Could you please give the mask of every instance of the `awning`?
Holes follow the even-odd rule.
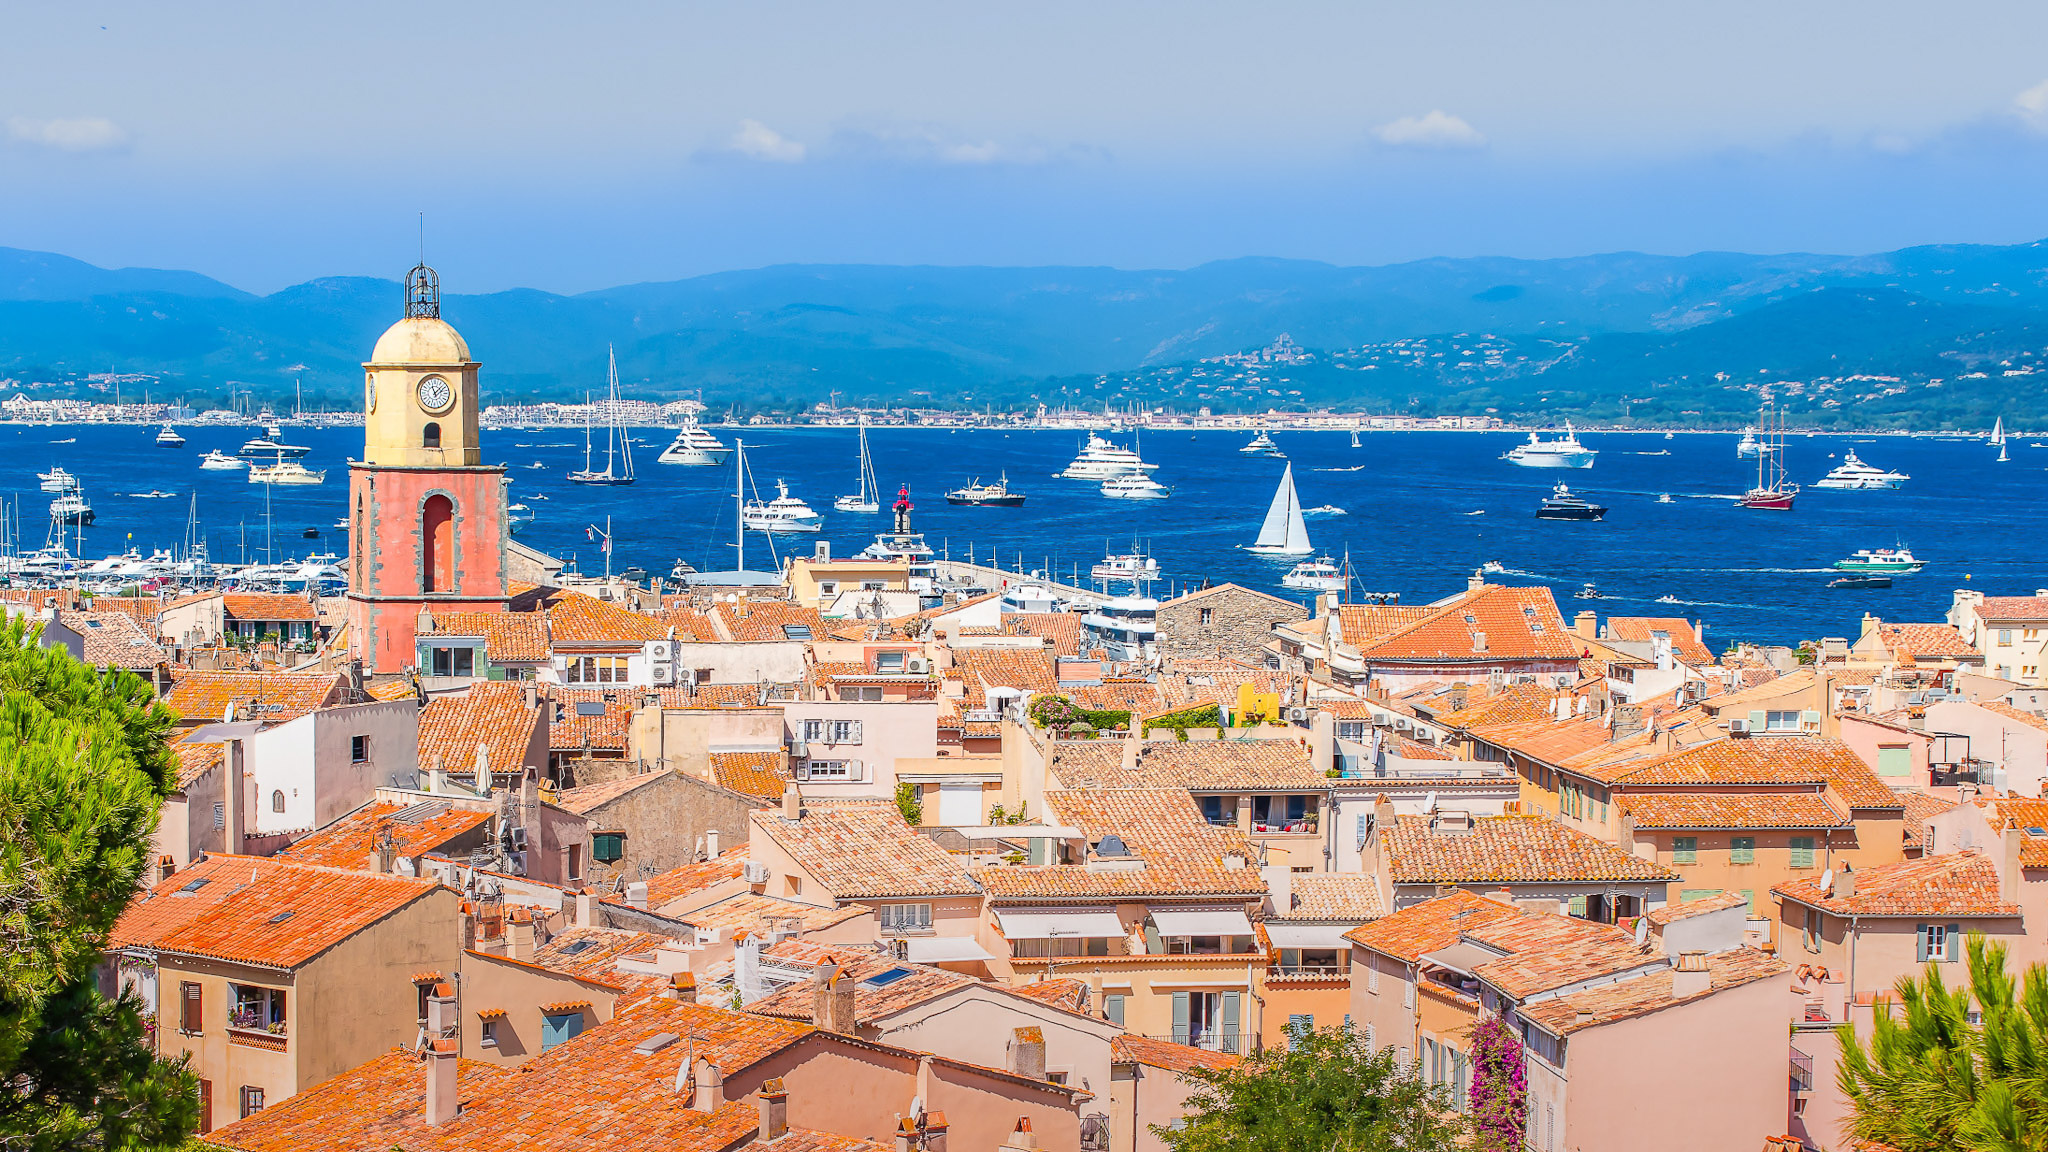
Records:
[[[1103,911],[1019,911],[997,910],[996,914],[1004,934],[1009,940],[1064,938],[1099,938],[1124,937],[1127,933],[1115,913]]]
[[[994,957],[971,938],[939,936],[934,937],[910,937],[904,939],[908,960],[921,963],[962,962],[986,961]]]
[[[1151,917],[1161,936],[1253,936],[1253,928],[1242,910],[1233,909],[1205,909],[1153,910]]]
[[[1267,932],[1273,947],[1280,948],[1349,950],[1351,942],[1344,938],[1344,933],[1350,930],[1346,925],[1299,924],[1267,922]]]
[[[1478,965],[1502,958],[1503,953],[1468,943],[1459,943],[1425,955],[1421,958],[1424,962],[1470,975]]]

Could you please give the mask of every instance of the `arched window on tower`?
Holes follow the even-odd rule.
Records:
[[[423,427],[423,447],[430,449],[439,449],[441,445],[441,434],[438,423],[429,422]]]
[[[452,591],[454,586],[453,561],[453,506],[448,496],[436,495],[429,498],[423,507],[421,527],[422,541],[422,591],[431,593]]]

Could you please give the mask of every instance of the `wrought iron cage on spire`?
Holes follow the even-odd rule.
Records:
[[[438,319],[440,315],[440,297],[437,273],[430,267],[422,263],[415,266],[407,275],[405,318],[429,318]]]

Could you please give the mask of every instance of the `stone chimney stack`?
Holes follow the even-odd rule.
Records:
[[[1854,897],[1856,893],[1856,883],[1853,869],[1846,863],[1836,871],[1831,892],[1831,898],[1846,900]]]
[[[759,1122],[757,1140],[763,1143],[774,1142],[788,1132],[788,1094],[782,1079],[778,1077],[766,1080],[759,1089],[757,1099]]]
[[[716,859],[721,855],[720,842],[721,832],[713,827],[705,832],[706,855],[707,859]]]
[[[1034,1152],[1040,1147],[1028,1117],[1020,1117],[1014,1130],[1000,1147],[998,1152]]]
[[[684,971],[671,974],[670,980],[671,986],[670,990],[672,998],[683,1003],[697,1003],[698,991],[695,977],[691,972]]]
[[[453,1037],[431,1040],[425,1054],[426,1085],[423,1119],[430,1126],[439,1126],[455,1118],[459,1110],[457,1041]]]
[[[693,1068],[694,1095],[691,1107],[695,1111],[707,1113],[714,1112],[725,1105],[724,1078],[720,1067],[708,1059],[699,1057]]]
[[[1585,640],[1597,640],[1597,614],[1590,610],[1583,610],[1576,614],[1572,626],[1573,634]]]
[[[2022,878],[2020,859],[2024,835],[2016,822],[2009,817],[2001,831],[1999,865],[2000,897],[2001,903],[2016,904],[2020,902]]]
[[[1476,569],[1468,579],[1468,593],[1483,590],[1486,585],[1483,570]]]
[[[801,819],[801,799],[794,782],[786,784],[783,793],[781,803],[783,819],[795,821]]]
[[[628,884],[625,891],[626,901],[630,906],[643,911],[647,910],[649,905],[649,884],[644,881],[637,881]]]
[[[1687,951],[1679,956],[1672,972],[1672,993],[1674,999],[1684,999],[1705,994],[1712,985],[1705,952]]]
[[[1046,1077],[1046,1047],[1042,1030],[1036,1026],[1018,1028],[1013,1031],[1009,1071],[1016,1075],[1036,1081],[1043,1081]]]
[[[813,1024],[820,1029],[845,1035],[855,1035],[854,982],[846,976],[835,962],[828,959],[814,968],[812,976],[813,1004]]]

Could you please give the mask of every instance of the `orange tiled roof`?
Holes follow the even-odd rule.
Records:
[[[1061,693],[1066,695],[1080,708],[1095,710],[1127,711],[1139,716],[1160,711],[1165,707],[1164,697],[1156,686],[1146,681],[1111,679],[1099,684],[1077,685],[1060,689]]]
[[[431,632],[421,634],[480,638],[486,641],[486,656],[493,663],[539,663],[548,660],[549,648],[545,615],[537,612],[433,612],[434,627]]]
[[[181,740],[171,744],[171,750],[178,760],[176,785],[181,792],[211,769],[223,763],[223,745],[216,743],[191,743]]]
[[[695,893],[723,884],[737,881],[741,878],[743,866],[749,858],[749,847],[743,843],[727,850],[714,859],[688,863],[645,878],[649,888],[648,903],[650,909],[659,912],[665,906]],[[609,902],[623,903],[622,896],[607,897]]]
[[[1426,817],[1400,816],[1394,828],[1383,830],[1390,871],[1396,883],[1671,881],[1680,877],[1661,865],[1635,857],[1606,842],[1577,831],[1547,817],[1527,816],[1477,817],[1470,832],[1432,832]]]
[[[1080,655],[1081,630],[1079,617],[1076,613],[1057,612],[1053,613],[1008,613],[1001,616],[1001,629],[1004,635],[1013,636],[1031,635],[1044,639],[1054,655],[1076,657]]]
[[[1030,900],[1050,898],[1104,899],[1125,896],[1217,896],[1249,899],[1264,895],[1266,885],[1252,867],[1225,868],[1225,855],[1246,852],[1244,837],[1235,830],[1207,825],[1188,793],[1178,788],[1072,790],[1047,792],[1045,799],[1048,821],[1081,829],[1092,844],[1114,833],[1145,863],[1142,868],[1091,871],[1082,865],[994,866],[975,869],[974,874],[993,900]]]
[[[742,752],[713,752],[709,754],[710,768],[714,779],[720,786],[755,797],[772,800],[780,797],[790,778],[786,754],[780,751],[746,751]]]
[[[751,819],[806,872],[823,884],[839,900],[879,897],[966,895],[979,891],[960,864],[928,838],[915,831],[888,801],[844,801],[808,804],[799,820],[786,819],[779,809],[752,812]]]
[[[811,637],[824,637],[827,625],[817,608],[779,600],[743,600],[738,602],[717,602],[708,611],[723,639],[732,642],[786,641],[799,638],[805,629]],[[787,631],[792,628],[800,630],[800,636],[792,637]]]
[[[1276,921],[1363,922],[1378,918],[1385,910],[1381,904],[1378,882],[1374,877],[1359,874],[1305,873],[1291,876],[1288,880],[1291,898],[1288,908],[1275,910],[1271,918]]]
[[[1897,657],[1912,659],[1919,657],[1972,657],[1980,655],[1954,627],[1945,623],[1901,623],[1879,625],[1881,643]]]
[[[1364,643],[1351,642],[1367,662],[1448,661],[1495,663],[1505,660],[1576,660],[1581,647],[1567,631],[1549,588],[1486,585],[1440,607],[1432,607],[1426,616]]]
[[[1343,641],[1356,648],[1427,620],[1433,611],[1431,607],[1424,605],[1345,605],[1338,608],[1337,617]]]
[[[1821,890],[1816,877],[1775,886],[1771,891],[1783,898],[1840,915],[1881,916],[1947,916],[2006,917],[2021,915],[2019,905],[2003,902],[1996,865],[1972,849],[1854,870],[1855,894],[1841,899]]]
[[[477,746],[484,746],[492,773],[517,772],[523,767],[536,723],[541,723],[541,712],[527,706],[524,687],[514,682],[477,681],[462,695],[437,696],[426,704],[419,715],[419,764],[426,770],[438,765],[449,772],[474,773]]]
[[[1641,745],[1633,756],[1600,761],[1605,748],[1566,760],[1561,767],[1600,781],[1625,786],[1680,784],[1832,784],[1845,802],[1855,808],[1900,808],[1903,801],[1842,741],[1815,736],[1760,736],[1740,738],[1722,737],[1668,752]]]
[[[839,979],[854,981],[854,1012],[856,1021],[865,1024],[884,1019],[915,1006],[981,983],[973,977],[896,959],[888,955],[857,947],[827,945],[798,940],[785,940],[764,951],[764,956],[786,964],[816,968],[819,964],[836,963],[840,970]],[[814,994],[810,981],[798,981],[746,1006],[747,1012],[808,1022],[813,1018]],[[867,983],[871,978],[896,969],[905,974],[877,988]]]
[[[60,612],[58,618],[61,623],[77,632],[82,637],[84,662],[93,666],[135,670],[152,669],[167,661],[168,655],[154,639],[154,628],[145,631],[128,613],[115,611]]]
[[[1708,897],[1672,904],[1650,911],[1646,918],[1654,925],[1663,926],[1676,921],[1740,906],[1746,907],[1750,900],[1739,891],[1729,890]]]
[[[287,1096],[245,1118],[205,1136],[205,1144],[246,1152],[383,1152],[400,1147],[412,1152],[429,1147],[434,1131],[422,1119],[425,1070],[419,1057],[398,1047],[327,1080],[312,1089]],[[458,1057],[457,1098],[465,1106],[517,1073],[509,1067]]]
[[[210,856],[154,886],[123,914],[110,939],[115,947],[150,946],[160,951],[283,968],[295,968],[363,929],[442,888],[433,881],[241,856]]]
[[[1551,913],[1530,913],[1519,918],[1485,925],[1465,934],[1469,939],[1507,954],[1475,965],[1472,973],[1512,997],[1519,999],[1597,978],[1614,977],[1664,960],[1652,946],[1636,947],[1632,934],[1617,927]]]
[[[1711,666],[1714,662],[1714,655],[1698,637],[1693,623],[1681,617],[1668,618],[1650,617],[1617,617],[1608,618],[1606,625],[1607,634],[1610,641],[1644,644],[1651,643],[1655,632],[1666,633],[1679,660],[1694,666]]]
[[[758,930],[765,919],[797,920],[801,931],[807,933],[820,931],[873,912],[872,908],[858,904],[829,908],[748,892],[727,897],[717,902],[675,917],[678,921],[696,928],[725,930],[728,934],[741,930]]]
[[[436,850],[491,819],[491,811],[459,808],[446,801],[424,801],[416,805],[375,802],[346,815],[277,854],[276,859],[348,869],[363,869],[381,831],[388,829],[400,856],[412,857]]]
[[[1397,910],[1346,933],[1346,938],[1368,949],[1409,962],[1457,943],[1462,933],[1491,923],[1525,915],[1520,908],[1464,890],[1455,890],[1440,897]]]
[[[555,801],[557,806],[580,815],[584,815],[643,786],[668,777],[671,773],[650,771],[623,775],[604,782],[562,790],[557,793]]]
[[[1500,692],[1489,695],[1474,692],[1468,697],[1464,708],[1453,710],[1435,710],[1435,700],[1430,703],[1432,719],[1448,728],[1468,729],[1489,725],[1514,724],[1555,719],[1553,709],[1557,694],[1556,688],[1529,683],[1511,685]]]
[[[163,702],[188,721],[220,721],[231,701],[250,718],[270,723],[280,723],[310,713],[337,700],[341,682],[340,673],[316,673],[188,671],[178,676]]]
[[[1976,608],[1976,614],[1980,620],[1988,622],[2019,621],[2048,621],[2048,597],[2032,596],[2013,597],[1986,597]]]
[[[2048,833],[2036,835],[2031,829],[2048,829],[2048,800],[2013,797],[1981,802],[1992,808],[1993,828],[2001,828],[2006,821],[2010,821],[2021,830],[2020,863],[2025,868],[2048,867]],[[1914,822],[1909,825],[1908,837],[1911,841],[1918,835],[1928,815],[1915,815],[1915,808],[1929,809],[1936,798],[1919,796],[1920,804],[1915,805],[1909,797],[1908,820]]]
[[[2042,731],[2048,731],[2048,718],[2040,714],[2019,709],[1999,700],[1986,700],[1977,702],[1977,706],[1999,717]]]
[[[1178,1073],[1201,1069],[1218,1069],[1232,1067],[1241,1061],[1243,1057],[1129,1034],[1113,1038],[1111,1045],[1112,1062],[1141,1065]]]
[[[223,606],[226,617],[233,620],[311,622],[318,618],[313,604],[305,596],[286,594],[249,593],[226,593],[223,597]]]
[[[1184,788],[1194,790],[1271,790],[1324,791],[1330,786],[1328,776],[1313,764],[1306,747],[1292,738],[1207,741],[1148,740],[1142,743],[1135,766],[1123,769],[1120,749],[1110,743],[1114,758],[1099,757],[1082,769],[1063,760],[1058,769],[1060,782],[1070,788]]]
[[[1838,828],[1852,825],[1848,811],[1823,794],[1811,792],[1788,793],[1747,791],[1738,793],[1704,792],[1624,793],[1619,799],[1624,812],[1634,816],[1640,829],[1698,828],[1715,829],[1755,828],[1777,829]]]
[[[554,705],[549,731],[551,748],[557,750],[576,750],[587,746],[592,749],[622,752],[628,747],[632,713],[645,691],[628,685],[585,689],[548,685],[544,693]],[[603,704],[604,711],[599,715],[582,715],[578,705]]]
[[[1555,766],[1609,743],[1612,732],[1601,720],[1592,717],[1576,718],[1564,721],[1542,719],[1513,723],[1491,724],[1468,729],[1471,736],[1484,742],[1545,764]]]
[[[1901,791],[1900,796],[1905,805],[1904,847],[1910,848],[1924,848],[1923,835],[1925,825],[1932,817],[1955,807],[1955,802],[1922,793]],[[2044,856],[2041,863],[2048,864],[2048,856]],[[2026,863],[2023,849],[2023,863]]]
[[[947,678],[960,680],[966,690],[960,704],[961,709],[968,711],[985,709],[987,689],[1001,687],[1023,690],[1028,693],[1058,692],[1052,654],[1044,650],[985,648],[964,648],[953,651],[954,664]]]
[[[671,937],[660,933],[601,927],[569,927],[551,937],[548,942],[535,950],[530,962],[539,967],[635,996],[654,994],[669,986],[667,978],[658,974],[625,970],[618,967],[620,959],[649,956],[657,947],[673,943]]]
[[[1070,1012],[1086,1014],[1089,1000],[1088,985],[1082,980],[1066,978],[1053,977],[1036,980],[1030,983],[1009,986],[1008,991],[1024,997],[1046,1003]]]
[[[1684,999],[1674,998],[1672,970],[1664,970],[1520,1006],[1517,1015],[1560,1037],[1581,1030],[1659,1011],[1677,1003],[1689,1003],[1724,990],[1756,982],[1787,971],[1786,963],[1755,949],[1738,948],[1705,956],[1709,979],[1707,990]]]
[[[562,591],[546,610],[551,643],[554,648],[638,648],[646,641],[665,638],[667,626],[658,619],[581,593]]]
[[[403,678],[395,678],[366,685],[365,694],[376,700],[388,702],[410,697],[417,697],[418,689],[411,680]]]

